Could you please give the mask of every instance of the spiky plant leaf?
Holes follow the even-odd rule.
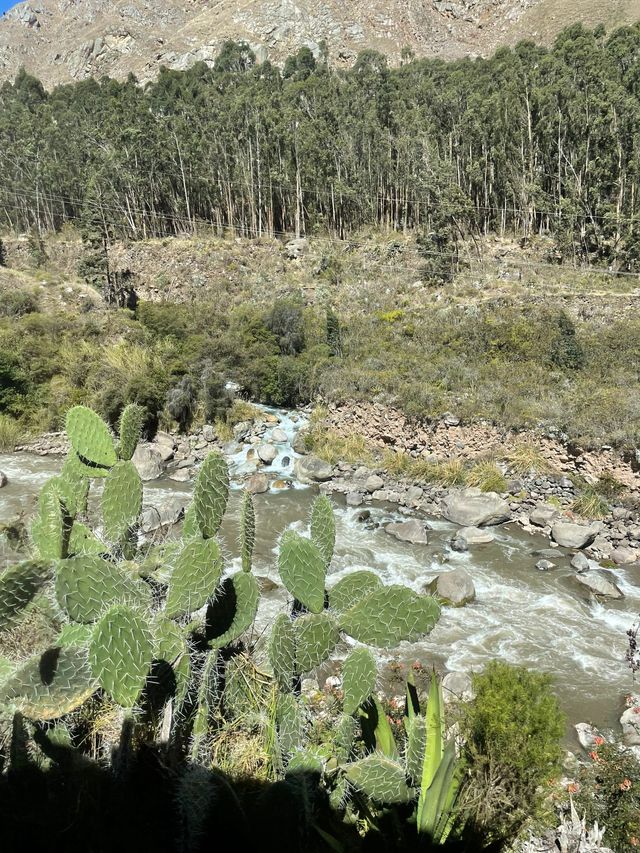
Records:
[[[148,626],[148,617],[144,614],[124,605],[116,605],[107,611],[95,628],[89,649],[89,658],[92,672],[104,690],[122,707],[129,708],[134,705],[143,687],[153,659],[153,637]]]
[[[443,751],[441,760],[428,790],[421,790],[416,817],[416,824],[419,833],[426,835],[437,844],[443,843],[449,833],[455,816],[454,810],[462,779],[459,763],[456,758],[455,745],[453,740],[446,745]]]
[[[172,574],[167,597],[165,613],[170,618],[175,618],[200,609],[213,597],[223,572],[223,563],[219,544],[213,539],[195,539],[187,543],[177,558],[175,567]]]
[[[240,525],[240,547],[243,571],[250,572],[252,564],[252,558],[255,542],[255,510],[252,496],[250,492],[245,491],[242,502]]]
[[[221,648],[233,642],[252,625],[257,612],[260,594],[258,583],[252,575],[243,571],[225,579],[218,594],[208,609],[207,616],[207,637],[211,633],[209,644],[211,648]]]
[[[320,614],[306,614],[296,619],[293,624],[296,646],[296,667],[298,672],[303,673],[309,672],[328,658],[334,649],[339,639],[339,631],[336,621],[325,611]]]
[[[229,490],[229,473],[227,464],[221,454],[213,452],[209,454],[205,460],[197,476],[194,491],[193,503],[196,520],[203,539],[209,539],[215,536],[219,529],[227,506]]]
[[[0,632],[9,627],[19,618],[23,611],[52,576],[52,562],[43,560],[32,560],[19,563],[6,569],[0,576]]]
[[[189,651],[183,632],[177,624],[161,614],[154,619],[153,632],[155,639],[154,660],[164,662],[171,667],[175,680],[175,695],[179,704],[184,698],[188,688],[191,669]]]
[[[346,612],[371,592],[381,587],[382,583],[378,575],[371,571],[365,570],[359,570],[343,577],[329,590],[329,604],[331,609],[339,613]]]
[[[279,555],[279,572],[283,582],[291,594],[310,611],[319,614],[324,608],[326,566],[323,558],[318,549],[311,540],[302,537],[294,531],[285,531],[280,544]]]
[[[78,708],[94,691],[97,685],[90,668],[86,648],[71,647],[69,648],[54,648],[31,658],[21,666],[5,681],[0,689],[0,707],[8,706],[18,710],[31,720],[48,720],[60,717]]]
[[[349,761],[355,740],[357,729],[357,723],[353,716],[346,713],[341,716],[335,730],[335,735],[334,742],[337,758],[340,763],[345,763]]]
[[[66,431],[72,446],[81,461],[90,468],[106,469],[110,468],[116,463],[117,459],[111,435],[107,426],[97,413],[85,406],[75,406],[68,411],[66,421]]]
[[[93,631],[93,624],[70,623],[63,626],[56,640],[56,646],[63,647],[88,647]]]
[[[405,586],[394,585],[382,587],[373,591],[340,616],[340,628],[359,642],[383,648],[387,648],[396,645],[402,641],[415,641],[430,632],[437,622],[440,614],[440,608],[435,599],[430,596],[421,596]]]
[[[140,440],[144,423],[146,416],[146,412],[144,408],[137,404],[129,404],[123,410],[120,418],[119,427],[119,442],[117,448],[120,459],[125,460],[131,460],[135,452],[137,445]]]
[[[59,559],[64,557],[70,530],[70,521],[64,510],[63,504],[55,490],[43,490],[39,496],[37,513],[31,525],[31,538],[38,550],[39,556],[43,559]]]
[[[198,522],[196,516],[195,507],[193,501],[186,510],[183,522],[182,531],[182,537],[185,541],[189,539],[197,538],[201,538],[201,534],[198,526]]]
[[[80,522],[74,521],[69,537],[68,552],[70,557],[81,555],[100,555],[105,553],[107,549],[104,543],[100,541],[88,527]]]
[[[375,660],[369,649],[358,648],[353,650],[345,660],[342,673],[344,694],[343,706],[345,714],[353,714],[366,700],[374,692],[377,676],[377,669]]]
[[[291,693],[282,693],[278,695],[276,716],[278,729],[278,740],[281,752],[287,758],[303,744],[306,721],[300,699]]]
[[[96,621],[108,608],[117,603],[126,603],[145,608],[149,607],[151,602],[151,593],[148,586],[114,564],[94,555],[82,555],[62,561],[58,564],[56,576],[56,597],[61,608],[67,612],[74,622],[87,623]]]
[[[331,500],[325,495],[320,495],[314,502],[311,513],[311,539],[319,550],[327,567],[331,562],[333,555],[336,535],[335,520]]]
[[[425,720],[423,716],[419,715],[414,715],[413,717],[405,719],[405,725],[407,737],[406,742],[405,762],[407,770],[407,774],[411,781],[415,786],[419,786],[421,782],[424,762],[425,747],[426,739]]]
[[[113,541],[118,541],[124,538],[136,522],[142,509],[143,487],[141,478],[132,462],[128,461],[120,461],[113,466],[105,480],[102,498],[102,509],[106,536]]]
[[[274,621],[268,647],[269,660],[280,689],[285,692],[290,691],[295,671],[296,660],[295,637],[294,627],[290,618],[285,614],[279,614]]]
[[[82,469],[82,464],[73,450],[71,450],[66,458],[61,471],[60,477],[66,484],[70,498],[70,502],[69,506],[71,513],[75,516],[86,511],[90,486],[89,478],[85,475]]]
[[[349,782],[371,799],[378,803],[387,804],[404,803],[408,802],[413,798],[414,794],[407,784],[404,769],[400,764],[384,756],[375,753],[347,766],[346,775]]]
[[[445,725],[444,714],[444,707],[441,683],[434,671],[431,677],[426,713],[426,744],[423,771],[421,783],[421,791],[425,794],[435,776],[438,767],[442,759],[444,748]]]

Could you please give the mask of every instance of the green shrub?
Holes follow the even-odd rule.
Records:
[[[562,755],[560,743],[565,731],[565,721],[552,690],[552,681],[548,675],[533,672],[493,660],[482,672],[473,676],[475,699],[461,709],[460,731],[466,742],[465,751],[468,763],[469,783],[465,787],[463,807],[468,814],[470,823],[486,834],[487,840],[499,842],[513,837],[528,819],[536,815],[541,807],[544,794],[540,789],[558,772]]]
[[[5,415],[0,415],[0,451],[5,451],[12,452],[21,441],[23,437],[23,432],[21,427],[17,421]]]
[[[23,290],[16,291],[6,291],[0,294],[0,315],[14,318],[23,316],[27,314],[33,313],[38,310],[38,302],[35,296]]]
[[[305,349],[305,334],[304,315],[302,306],[293,300],[282,300],[275,303],[266,320],[266,326],[276,337],[282,355],[297,355]]]
[[[605,743],[598,745],[590,755],[591,763],[582,766],[578,778],[576,804],[580,814],[586,814],[589,823],[596,821],[605,828],[604,845],[620,853],[630,853],[640,847],[640,762],[629,750],[625,750],[618,745]]]
[[[599,519],[607,516],[610,508],[608,503],[596,490],[591,487],[587,487],[576,499],[571,505],[571,510],[578,515],[588,519]]]
[[[496,492],[501,493],[507,490],[507,482],[501,471],[494,462],[487,461],[476,463],[467,475],[467,485],[480,488],[484,492]]]

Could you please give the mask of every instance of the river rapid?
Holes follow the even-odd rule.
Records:
[[[347,573],[364,568],[374,569],[385,583],[405,583],[420,592],[437,574],[462,566],[472,575],[478,597],[463,609],[444,608],[438,625],[426,640],[378,654],[381,662],[423,663],[452,671],[471,672],[494,658],[549,672],[554,678],[559,699],[570,723],[588,721],[602,728],[615,727],[624,705],[624,697],[635,690],[630,671],[625,663],[626,633],[640,613],[640,578],[634,566],[615,569],[616,582],[626,596],[619,601],[599,601],[585,594],[573,578],[569,554],[557,549],[556,568],[546,572],[535,569],[539,557],[531,552],[550,547],[543,535],[530,535],[514,524],[497,527],[493,544],[473,546],[465,554],[451,550],[449,542],[457,526],[441,519],[425,518],[431,527],[428,545],[412,545],[398,541],[384,531],[382,524],[408,518],[396,506],[372,503],[369,508],[372,517],[365,523],[359,520],[363,508],[347,507],[341,496],[333,496],[337,526],[336,553],[330,569],[329,586]],[[289,481],[289,488],[274,488],[256,497],[257,537],[254,564],[256,574],[279,585],[264,595],[256,631],[264,630],[287,600],[277,574],[277,541],[288,527],[307,533],[307,518],[318,488],[300,485],[293,477],[291,441],[302,422],[276,411],[289,441],[278,445],[278,457],[267,469]],[[40,486],[61,467],[61,457],[0,453],[0,470],[6,474],[10,483],[0,491],[0,525],[32,512]],[[221,534],[231,570],[237,563],[237,521],[242,477],[255,470],[255,463],[246,461],[247,447],[228,457],[235,486]],[[177,483],[165,477],[145,484],[145,507],[159,507],[174,497],[189,502],[193,483]],[[15,559],[4,537],[0,537],[0,561]],[[272,426],[262,438],[268,442]]]

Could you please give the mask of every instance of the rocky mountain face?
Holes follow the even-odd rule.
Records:
[[[501,44],[512,44],[524,37],[547,43],[565,25],[580,21],[590,26],[600,22],[610,27],[640,19],[640,0],[618,0],[614,4],[594,0],[348,0],[296,0],[94,0],[29,0],[17,4],[0,18],[0,80],[13,78],[21,66],[41,78],[47,87],[93,76],[125,77],[132,71],[142,82],[154,77],[160,65],[182,70],[200,60],[211,64],[226,38],[247,40],[260,60],[278,62],[304,44],[319,54],[321,41],[326,41],[333,64],[350,65],[359,51],[370,46],[387,54],[393,62],[399,62],[404,47],[416,55],[453,58],[465,55],[485,55]]]

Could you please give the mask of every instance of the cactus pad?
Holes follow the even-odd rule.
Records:
[[[324,608],[326,565],[321,553],[311,540],[302,537],[294,531],[285,532],[280,543],[279,558],[279,573],[284,584],[292,595],[310,611],[319,614]]]
[[[89,658],[92,671],[103,689],[121,706],[128,708],[134,705],[144,685],[153,657],[153,638],[145,615],[124,605],[116,605],[107,611],[95,628],[89,650]]]
[[[278,695],[276,716],[278,731],[278,742],[283,756],[291,756],[293,752],[301,747],[304,739],[305,721],[304,713],[299,699],[291,693]]]
[[[311,513],[311,539],[319,550],[328,568],[333,556],[336,535],[335,520],[331,500],[325,495],[320,495],[314,502]]]
[[[32,600],[52,575],[52,565],[49,561],[33,560],[19,563],[6,569],[0,576],[0,632],[8,627],[19,617],[23,610]]]
[[[339,634],[336,622],[327,612],[320,614],[306,614],[296,619],[293,625],[296,643],[296,666],[298,672],[305,673],[313,669],[329,657],[338,642]]]
[[[182,536],[183,540],[197,538],[201,538],[201,536],[196,515],[195,508],[193,501],[186,510],[184,517],[182,529]]]
[[[78,521],[74,521],[69,538],[68,551],[70,556],[83,555],[100,555],[105,553],[106,547],[93,533],[87,526]]]
[[[208,608],[207,617],[207,636],[211,635],[209,645],[214,648],[221,648],[236,640],[240,635],[250,627],[254,620],[257,612],[260,594],[258,583],[252,575],[242,571],[224,580],[221,590]]]
[[[133,463],[129,461],[120,461],[113,466],[106,477],[102,498],[102,509],[106,536],[113,541],[118,541],[126,536],[130,528],[134,526],[142,509],[143,488],[141,479]]]
[[[55,489],[41,491],[38,501],[38,510],[31,526],[31,539],[36,546],[40,557],[44,559],[59,559],[64,557],[69,533],[68,524],[68,517],[64,514],[63,506]]]
[[[166,604],[166,615],[170,618],[175,618],[200,609],[212,598],[219,583],[223,569],[223,561],[218,543],[212,539],[197,539],[187,543],[177,558],[175,567],[172,574]]]
[[[93,631],[93,626],[89,624],[70,623],[63,626],[56,640],[56,646],[63,647],[88,647]]]
[[[247,572],[251,571],[252,562],[252,558],[255,542],[255,510],[252,496],[250,492],[245,492],[243,496],[240,521],[240,547],[243,571]]]
[[[346,770],[346,776],[349,782],[371,799],[379,803],[405,803],[414,798],[414,792],[407,786],[404,768],[396,762],[377,753],[375,753],[349,765]]]
[[[295,672],[295,633],[293,624],[287,614],[279,614],[276,618],[273,625],[268,647],[269,660],[280,689],[286,692],[290,690]]]
[[[93,555],[82,555],[62,561],[58,564],[56,582],[56,595],[59,604],[75,622],[88,623],[96,621],[108,608],[117,603],[128,603],[143,607],[149,606],[151,598],[150,590],[145,583],[136,579],[115,565]]]
[[[48,720],[60,717],[76,709],[93,693],[97,686],[89,665],[86,648],[53,648],[26,661],[17,671],[6,680],[0,689],[0,707],[8,705],[19,711],[32,720]]]
[[[347,611],[368,594],[381,587],[382,583],[378,575],[371,571],[365,570],[359,570],[343,577],[329,591],[329,604],[332,610],[342,613]]]
[[[440,614],[440,608],[435,599],[429,596],[421,596],[405,586],[393,585],[376,589],[340,617],[340,628],[359,642],[384,648],[393,646],[404,640],[414,641],[430,632],[437,622]]]
[[[228,467],[223,457],[218,453],[211,453],[206,458],[198,474],[194,489],[193,505],[198,527],[204,539],[209,539],[215,536],[219,529],[227,506],[229,490],[229,476]]]
[[[155,639],[154,660],[163,661],[172,667],[176,684],[175,695],[179,702],[183,699],[188,688],[190,673],[190,660],[187,645],[181,630],[174,622],[160,614],[154,621],[153,632]]]
[[[142,433],[142,429],[146,415],[145,408],[136,404],[129,404],[124,409],[120,417],[119,432],[118,454],[121,459],[126,461],[131,460],[134,454]]]
[[[377,676],[377,670],[375,661],[370,651],[363,648],[357,648],[350,653],[343,665],[344,710],[345,714],[353,714],[366,700],[374,692]]]
[[[90,469],[109,469],[116,463],[117,459],[111,435],[107,426],[97,413],[90,409],[83,406],[75,406],[68,411],[66,421],[66,430],[72,446],[81,461]]]
[[[356,735],[357,725],[356,721],[353,716],[345,713],[341,717],[335,729],[335,734],[334,741],[337,757],[340,762],[348,762],[352,751]]]

